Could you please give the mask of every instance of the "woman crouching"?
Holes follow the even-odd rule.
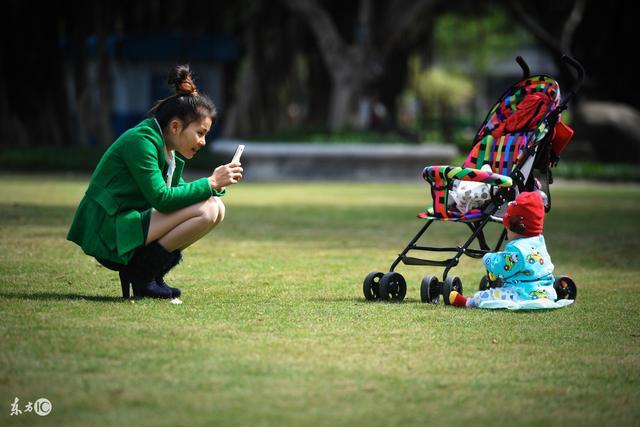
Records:
[[[191,159],[206,143],[205,138],[215,121],[217,112],[210,98],[198,92],[188,65],[177,66],[170,74],[169,82],[175,89],[175,94],[157,102],[145,120],[122,134],[103,155],[92,176],[85,194],[79,205],[66,239],[76,243],[89,255],[106,267],[119,272],[124,299],[129,297],[129,283],[136,297],[177,298],[182,292],[164,282],[164,275],[180,262],[183,250],[206,235],[224,219],[225,207],[220,198],[225,194],[225,188],[241,180],[243,170],[239,162],[218,166],[210,176],[186,183],[182,177],[185,159]]]

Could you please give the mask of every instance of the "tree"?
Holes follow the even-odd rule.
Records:
[[[573,78],[561,63],[560,56],[565,53],[576,57],[585,68],[587,76],[578,99],[579,103],[575,105],[577,134],[591,142],[598,160],[636,162],[640,161],[640,126],[639,119],[640,94],[636,91],[628,89],[637,76],[629,54],[632,50],[630,44],[635,38],[636,16],[633,2],[588,2],[584,0],[540,0],[534,3],[509,0],[509,5],[514,17],[550,52],[557,62],[560,70],[563,87],[571,87]]]
[[[414,74],[414,82],[415,90],[422,102],[423,106],[431,105],[439,119],[441,127],[443,140],[447,142],[454,142],[454,134],[453,117],[455,109],[468,103],[473,95],[473,86],[470,79],[466,77],[456,73],[449,72],[441,68],[435,67],[422,70],[418,62]]]
[[[353,37],[350,41],[340,34],[336,20],[325,7],[315,0],[281,0],[288,8],[302,17],[309,26],[314,36],[324,62],[331,77],[332,85],[330,99],[328,125],[331,130],[341,129],[350,124],[350,118],[354,116],[357,102],[365,90],[383,76],[387,59],[396,47],[403,42],[402,37],[406,35],[408,28],[422,16],[430,14],[437,4],[438,0],[425,0],[411,1],[397,0],[389,2],[384,9],[374,10],[374,3],[370,0],[359,0],[357,12],[352,16],[356,23],[351,26],[354,30]]]
[[[91,141],[102,147],[114,141],[111,126],[111,106],[112,80],[110,62],[115,53],[107,48],[109,37],[119,33],[134,32],[204,32],[229,33],[237,23],[237,2],[222,5],[206,0],[194,0],[190,3],[153,0],[142,2],[129,2],[118,0],[76,3],[54,0],[44,3],[37,3],[27,0],[9,0],[3,9],[5,22],[0,31],[3,42],[0,51],[0,145],[84,145]],[[88,40],[95,40],[93,53],[88,50]],[[176,62],[184,61],[188,58],[176,58]],[[93,62],[95,69],[90,68]]]
[[[291,26],[290,13],[278,4],[273,4],[260,0],[247,2],[239,12],[241,25],[241,37],[244,49],[244,55],[237,68],[233,79],[230,83],[233,99],[226,115],[224,135],[235,137],[249,137],[258,134],[272,132],[277,129],[279,120],[286,108],[286,103],[281,94],[283,86],[288,79],[292,77],[291,64],[298,48],[296,44],[296,28]]]
[[[539,42],[543,48],[550,52],[565,80],[569,81],[571,77],[560,60],[564,54],[573,56],[573,47],[576,30],[583,18],[586,4],[586,0],[573,0],[569,2],[561,0],[552,2],[548,1],[536,3],[535,7],[516,0],[509,0],[508,4],[513,14],[518,20]]]
[[[70,143],[70,127],[67,96],[62,84],[64,72],[63,65],[64,56],[58,44],[58,30],[65,7],[54,2],[38,5],[38,13],[34,13],[33,6],[27,2],[11,1],[4,9],[5,23],[0,31],[3,42],[0,51],[0,145],[24,146],[48,144],[58,146]]]

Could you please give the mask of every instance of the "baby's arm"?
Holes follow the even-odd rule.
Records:
[[[489,275],[490,280],[493,281],[498,278],[502,279],[510,277],[517,273],[522,268],[523,258],[519,251],[506,250],[499,252],[491,253],[484,255],[483,260],[484,265]]]

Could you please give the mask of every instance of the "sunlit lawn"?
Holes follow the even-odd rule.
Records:
[[[572,275],[580,289],[576,305],[557,311],[520,313],[461,310],[419,302],[419,285],[422,275],[443,273],[439,268],[399,266],[408,283],[407,299],[401,304],[365,302],[361,291],[363,277],[372,270],[385,271],[422,223],[414,215],[427,204],[427,188],[419,183],[380,184],[320,183],[241,183],[226,196],[227,218],[219,228],[185,252],[185,260],[167,279],[183,289],[183,305],[154,300],[122,301],[116,274],[103,268],[65,239],[68,226],[86,184],[84,177],[0,176],[0,425],[113,426],[309,425],[398,426],[467,425],[639,425],[640,413],[640,186],[557,185],[553,194],[553,208],[546,221],[545,236],[557,272]],[[469,233],[461,224],[434,224],[424,241],[456,245]],[[42,418],[32,412],[10,417],[11,405],[17,396],[20,408],[44,396],[54,404],[52,413]],[[479,260],[467,260],[452,272],[461,277],[468,294],[474,290],[482,273]]]

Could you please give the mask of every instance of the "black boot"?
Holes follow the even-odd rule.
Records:
[[[129,286],[130,282],[132,286],[135,297],[171,298],[171,291],[167,288],[162,287],[157,284],[155,278],[161,270],[169,261],[172,256],[172,254],[164,249],[158,242],[153,242],[148,245],[138,248],[133,257],[124,269],[120,273],[121,283],[124,297],[128,296]]]
[[[167,264],[163,266],[159,274],[155,278],[156,282],[160,287],[170,289],[172,298],[177,298],[181,296],[181,291],[179,288],[171,287],[168,283],[164,281],[164,276],[173,268],[180,263],[182,259],[181,252],[178,250],[171,252],[171,257]]]
[[[123,298],[128,299],[130,298],[130,291],[129,286],[130,282],[128,278],[125,273],[126,265],[100,258],[95,258],[100,264],[108,269],[113,271],[117,271],[119,274],[123,296]]]

